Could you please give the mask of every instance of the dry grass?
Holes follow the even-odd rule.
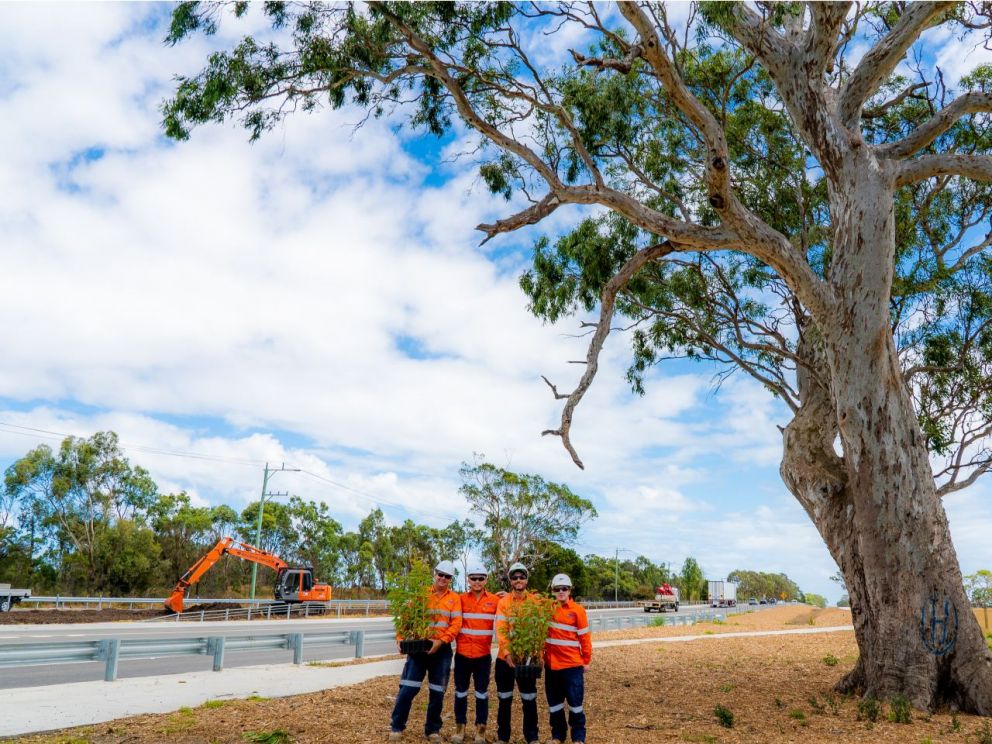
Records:
[[[884,703],[878,722],[859,720],[858,701],[833,694],[832,686],[857,660],[857,647],[850,631],[818,635],[707,639],[675,644],[655,644],[599,649],[588,672],[585,707],[589,718],[589,741],[598,744],[693,742],[716,744],[805,744],[812,742],[919,744],[925,742],[975,744],[989,720],[944,712],[929,716],[914,710],[910,725],[893,723],[886,718],[890,708]],[[284,733],[269,740],[298,743],[365,744],[384,742],[388,732],[388,719],[396,689],[395,678],[380,678],[355,686],[287,698],[210,704],[169,714],[139,716],[110,723],[20,739],[25,744],[149,744],[167,741],[171,744],[240,743],[253,740],[247,736]],[[714,632],[809,627],[809,617],[820,627],[843,624],[836,610],[815,612],[803,607],[790,606],[731,618],[726,625],[713,626]],[[406,741],[423,741],[421,730],[427,695],[421,694],[415,703]],[[733,715],[733,727],[722,727],[713,712],[720,705]],[[539,700],[543,741],[548,735],[546,704]],[[682,635],[693,628],[644,629],[667,635]],[[449,686],[444,732],[452,731]]]

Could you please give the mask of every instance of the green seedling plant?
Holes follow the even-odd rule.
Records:
[[[662,627],[666,625],[666,618],[662,617],[659,617],[652,619],[650,623],[650,627]]]
[[[871,696],[862,699],[857,706],[858,711],[857,720],[865,720],[874,723],[878,718],[880,711],[880,705],[877,699]]]
[[[912,722],[911,707],[909,700],[905,696],[897,695],[890,700],[890,710],[887,717],[890,722],[901,724],[909,724]]]
[[[827,666],[832,667],[836,666],[839,662],[838,658],[832,654],[826,654],[822,659],[823,663]]]
[[[292,741],[289,733],[283,730],[275,730],[273,731],[247,732],[243,735],[243,739],[248,742],[252,742],[258,744],[288,744]]]
[[[390,574],[388,578],[388,602],[394,626],[399,637],[405,640],[419,640],[431,638],[433,617],[428,610],[428,603],[432,589],[433,579],[432,571],[423,561],[415,561],[407,574]]]
[[[537,665],[541,662],[548,630],[553,616],[554,608],[551,601],[541,597],[533,596],[512,604],[510,611],[510,620],[507,636],[509,653],[517,665]]]

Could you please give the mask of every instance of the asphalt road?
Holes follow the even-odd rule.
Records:
[[[89,641],[113,638],[125,639],[200,638],[210,636],[242,636],[254,632],[290,633],[305,629],[307,633],[334,632],[349,630],[384,631],[392,628],[390,618],[302,619],[301,620],[158,623],[107,623],[97,624],[0,626],[0,646],[63,641]],[[0,668],[0,689],[31,687],[103,679],[105,662],[75,662],[58,664]],[[120,660],[118,670],[118,679],[153,676],[212,669],[212,655]],[[292,650],[229,652],[225,654],[225,668],[292,662]],[[355,646],[342,644],[338,646],[304,647],[303,662],[353,658]],[[395,642],[374,640],[365,642],[365,656],[396,653]],[[642,614],[635,609],[590,610],[590,617],[628,616]],[[688,616],[710,611],[706,606],[681,609],[678,616]],[[676,613],[666,613],[664,617],[673,617]]]

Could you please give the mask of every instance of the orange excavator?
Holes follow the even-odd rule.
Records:
[[[291,567],[284,561],[274,554],[228,537],[224,537],[206,554],[195,563],[179,580],[171,595],[164,603],[166,607],[177,613],[182,613],[184,608],[183,603],[187,589],[198,582],[211,567],[226,554],[234,555],[242,559],[273,568],[276,572],[276,578],[274,594],[275,599],[288,603],[295,603],[311,601],[326,602],[332,598],[332,589],[328,584],[315,582],[312,567]]]

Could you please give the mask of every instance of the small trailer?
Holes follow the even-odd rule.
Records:
[[[0,612],[7,612],[11,610],[14,605],[22,601],[31,597],[31,590],[27,589],[15,589],[8,583],[0,583]]]

